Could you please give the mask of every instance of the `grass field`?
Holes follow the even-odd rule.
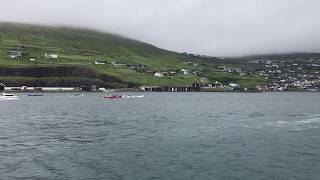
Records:
[[[190,85],[195,82],[199,82],[202,78],[206,78],[211,81],[232,82],[239,83],[243,86],[253,86],[264,83],[263,79],[256,77],[243,77],[221,72],[214,66],[214,62],[193,56],[167,51],[142,42],[137,41],[116,35],[88,30],[65,27],[49,27],[33,25],[6,23],[0,23],[0,65],[5,66],[14,66],[23,68],[32,66],[36,67],[40,66],[44,67],[65,66],[71,65],[76,66],[85,66],[92,69],[98,73],[118,78],[122,82],[140,85],[159,85],[163,86],[170,85]],[[117,67],[110,65],[93,65],[95,60],[101,60],[109,62],[122,62],[128,64],[140,64],[148,66],[150,70],[155,71],[163,72],[171,70],[181,70],[182,68],[194,71],[198,71],[203,72],[199,75],[195,75],[191,74],[185,75],[181,73],[171,77],[158,78],[140,73],[127,67]],[[7,52],[11,50],[21,50],[27,54],[20,59],[8,59]],[[58,60],[51,60],[45,59],[44,54],[48,52],[57,53],[59,56]],[[0,77],[0,80],[16,79],[13,77]],[[188,61],[193,63],[192,65],[184,63]],[[35,58],[36,62],[29,61]],[[18,77],[21,78],[29,78],[27,77]]]

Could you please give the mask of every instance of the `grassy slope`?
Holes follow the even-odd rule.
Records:
[[[51,62],[43,58],[44,53],[49,52],[54,52],[59,54],[59,61],[60,65],[72,64],[75,65],[84,65],[94,69],[100,73],[116,77],[130,83],[138,84],[157,85],[189,85],[194,82],[199,82],[201,76],[189,75],[180,75],[170,78],[156,78],[152,76],[146,76],[125,67],[114,67],[110,65],[90,65],[96,60],[118,61],[135,64],[143,64],[149,66],[152,70],[159,71],[165,71],[169,69],[192,69],[195,68],[182,63],[185,61],[202,62],[198,69],[203,69],[208,68],[207,73],[202,74],[211,80],[224,80],[230,78],[236,82],[244,84],[252,84],[263,81],[261,79],[251,78],[242,78],[227,74],[217,73],[214,68],[199,59],[157,48],[151,45],[110,34],[97,32],[83,29],[78,29],[62,27],[48,27],[32,25],[5,23],[0,23],[0,65],[20,65],[21,68],[25,65],[34,66],[51,66],[57,64],[57,62]],[[7,51],[13,49],[25,50],[28,54],[24,59],[16,60],[7,59],[6,55]],[[31,58],[37,59],[38,65],[35,65],[27,60]]]

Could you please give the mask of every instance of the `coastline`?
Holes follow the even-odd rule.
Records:
[[[129,88],[113,89],[109,89],[105,91],[95,90],[97,91],[82,91],[81,89],[75,88],[66,88],[48,87],[48,88],[41,90],[23,90],[16,88],[7,88],[3,91],[9,92],[20,93],[123,93],[127,92],[134,93],[174,93],[223,93],[254,93],[281,92],[320,92],[320,89],[289,89],[281,91],[263,90],[237,90],[217,88],[217,89],[211,88],[213,89],[203,89],[187,91],[143,91],[142,89],[138,88]]]

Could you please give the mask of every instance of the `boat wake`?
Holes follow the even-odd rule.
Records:
[[[318,114],[316,115],[315,115],[311,118],[310,118],[303,120],[298,121],[298,123],[303,124],[318,123],[320,123],[320,115]]]
[[[0,100],[3,101],[20,100],[18,99],[20,98],[16,95],[12,94],[2,93],[2,96],[0,96]]]
[[[0,101],[9,101],[20,100],[20,98],[18,97],[6,97],[0,96]]]
[[[296,131],[306,130],[311,129],[315,129],[320,128],[320,115],[318,114],[316,115],[310,116],[305,119],[301,120],[289,121],[282,121],[270,122],[264,123],[265,127],[284,128],[288,128],[293,129]]]

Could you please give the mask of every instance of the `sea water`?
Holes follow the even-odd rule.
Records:
[[[0,101],[0,179],[99,179],[116,180],[179,179],[183,180],[210,179],[268,180],[272,179],[291,180],[318,180],[320,176],[320,93],[295,93],[146,93],[143,99],[120,99],[116,100],[104,99],[102,94],[86,94],[81,97],[71,97],[66,94],[46,94],[42,97],[29,97],[25,94],[20,94],[20,100],[14,101]]]

